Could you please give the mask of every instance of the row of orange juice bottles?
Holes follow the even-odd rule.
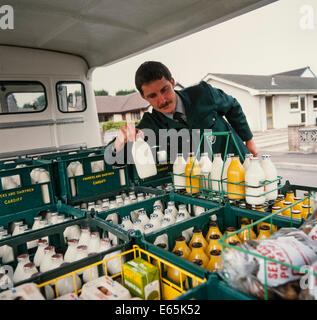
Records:
[[[217,271],[221,270],[223,265],[222,256],[223,247],[219,242],[223,235],[215,221],[214,221],[209,223],[209,228],[206,236],[204,236],[201,229],[197,228],[194,229],[192,238],[187,245],[184,237],[180,236],[175,239],[175,244],[172,250],[177,256],[184,258],[210,271]],[[258,236],[256,236],[255,232],[251,229],[244,230],[237,234],[236,232],[236,228],[232,227],[228,227],[225,232],[226,238],[224,242],[230,245],[235,245],[240,244],[249,239],[259,239],[268,238],[271,234],[270,228],[268,226],[264,225],[259,227]],[[241,228],[248,225],[249,221],[245,218],[241,220]],[[169,278],[174,271],[170,268],[168,272]]]

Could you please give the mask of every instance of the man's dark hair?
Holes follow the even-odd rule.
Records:
[[[163,64],[159,62],[153,61],[147,61],[140,65],[140,66],[137,70],[135,76],[135,83],[136,87],[141,94],[143,94],[142,85],[148,83],[149,83],[155,80],[159,80],[163,77],[164,77],[169,81],[171,81],[172,75],[171,77],[171,73],[167,67]]]

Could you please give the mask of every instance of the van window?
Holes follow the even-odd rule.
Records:
[[[83,112],[86,108],[86,100],[84,86],[81,82],[58,82],[56,86],[57,95],[58,107],[61,112]]]
[[[45,89],[43,85],[39,82],[23,81],[0,81],[0,113],[3,114],[21,113],[40,112],[44,110],[47,105],[47,101]]]

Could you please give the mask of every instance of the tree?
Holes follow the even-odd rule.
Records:
[[[132,89],[130,90],[120,90],[116,92],[116,96],[128,95],[129,94],[136,92],[136,90]]]
[[[101,90],[93,91],[95,92],[95,96],[108,96],[108,91],[107,91],[103,89]]]

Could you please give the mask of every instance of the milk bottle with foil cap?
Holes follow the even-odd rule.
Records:
[[[157,174],[157,169],[151,149],[148,143],[145,142],[142,138],[140,134],[137,134],[136,140],[133,142],[132,149],[132,155],[137,172],[139,177],[142,179],[153,176]]]
[[[201,154],[201,159],[200,157],[199,165],[201,170],[201,174],[203,177],[202,184],[204,191],[208,191],[210,188],[210,182],[209,177],[210,179],[210,174],[212,166],[212,161],[209,159],[208,152],[206,152]]]
[[[243,163],[243,167],[244,167],[246,171],[250,163],[250,158],[254,157],[253,156],[253,154],[251,153],[247,154],[245,154],[245,159]]]
[[[49,188],[47,183],[51,181],[50,180],[49,172],[44,169],[42,169],[41,168],[39,177],[38,182],[42,184],[41,187],[43,203],[46,204],[50,203],[50,197]]]
[[[221,153],[218,153],[214,154],[214,159],[212,163],[212,169],[211,167],[210,177],[213,181],[212,182],[212,191],[215,192],[220,192],[221,190],[221,181],[220,183],[221,178],[223,163],[223,161],[221,157]],[[218,181],[215,180],[220,180]]]
[[[180,176],[182,175],[186,174],[185,173],[186,162],[183,156],[183,153],[177,153],[177,156],[174,162],[173,167],[173,176],[175,189],[179,190],[184,189],[185,189],[185,176]]]
[[[265,201],[264,190],[264,186],[262,186],[265,180],[265,174],[261,166],[258,158],[256,157],[252,157],[254,158],[250,158],[250,164],[245,174],[246,193],[246,201],[248,204],[255,205],[259,205],[264,203]]]
[[[275,166],[271,159],[271,155],[263,155],[262,158],[262,167],[264,171],[266,180],[273,181],[277,179],[277,171]],[[269,192],[270,193],[266,193],[265,198],[266,196],[266,200],[274,200],[277,198],[278,192],[277,187],[278,181],[275,181],[275,182],[267,184],[265,187],[265,192]]]

